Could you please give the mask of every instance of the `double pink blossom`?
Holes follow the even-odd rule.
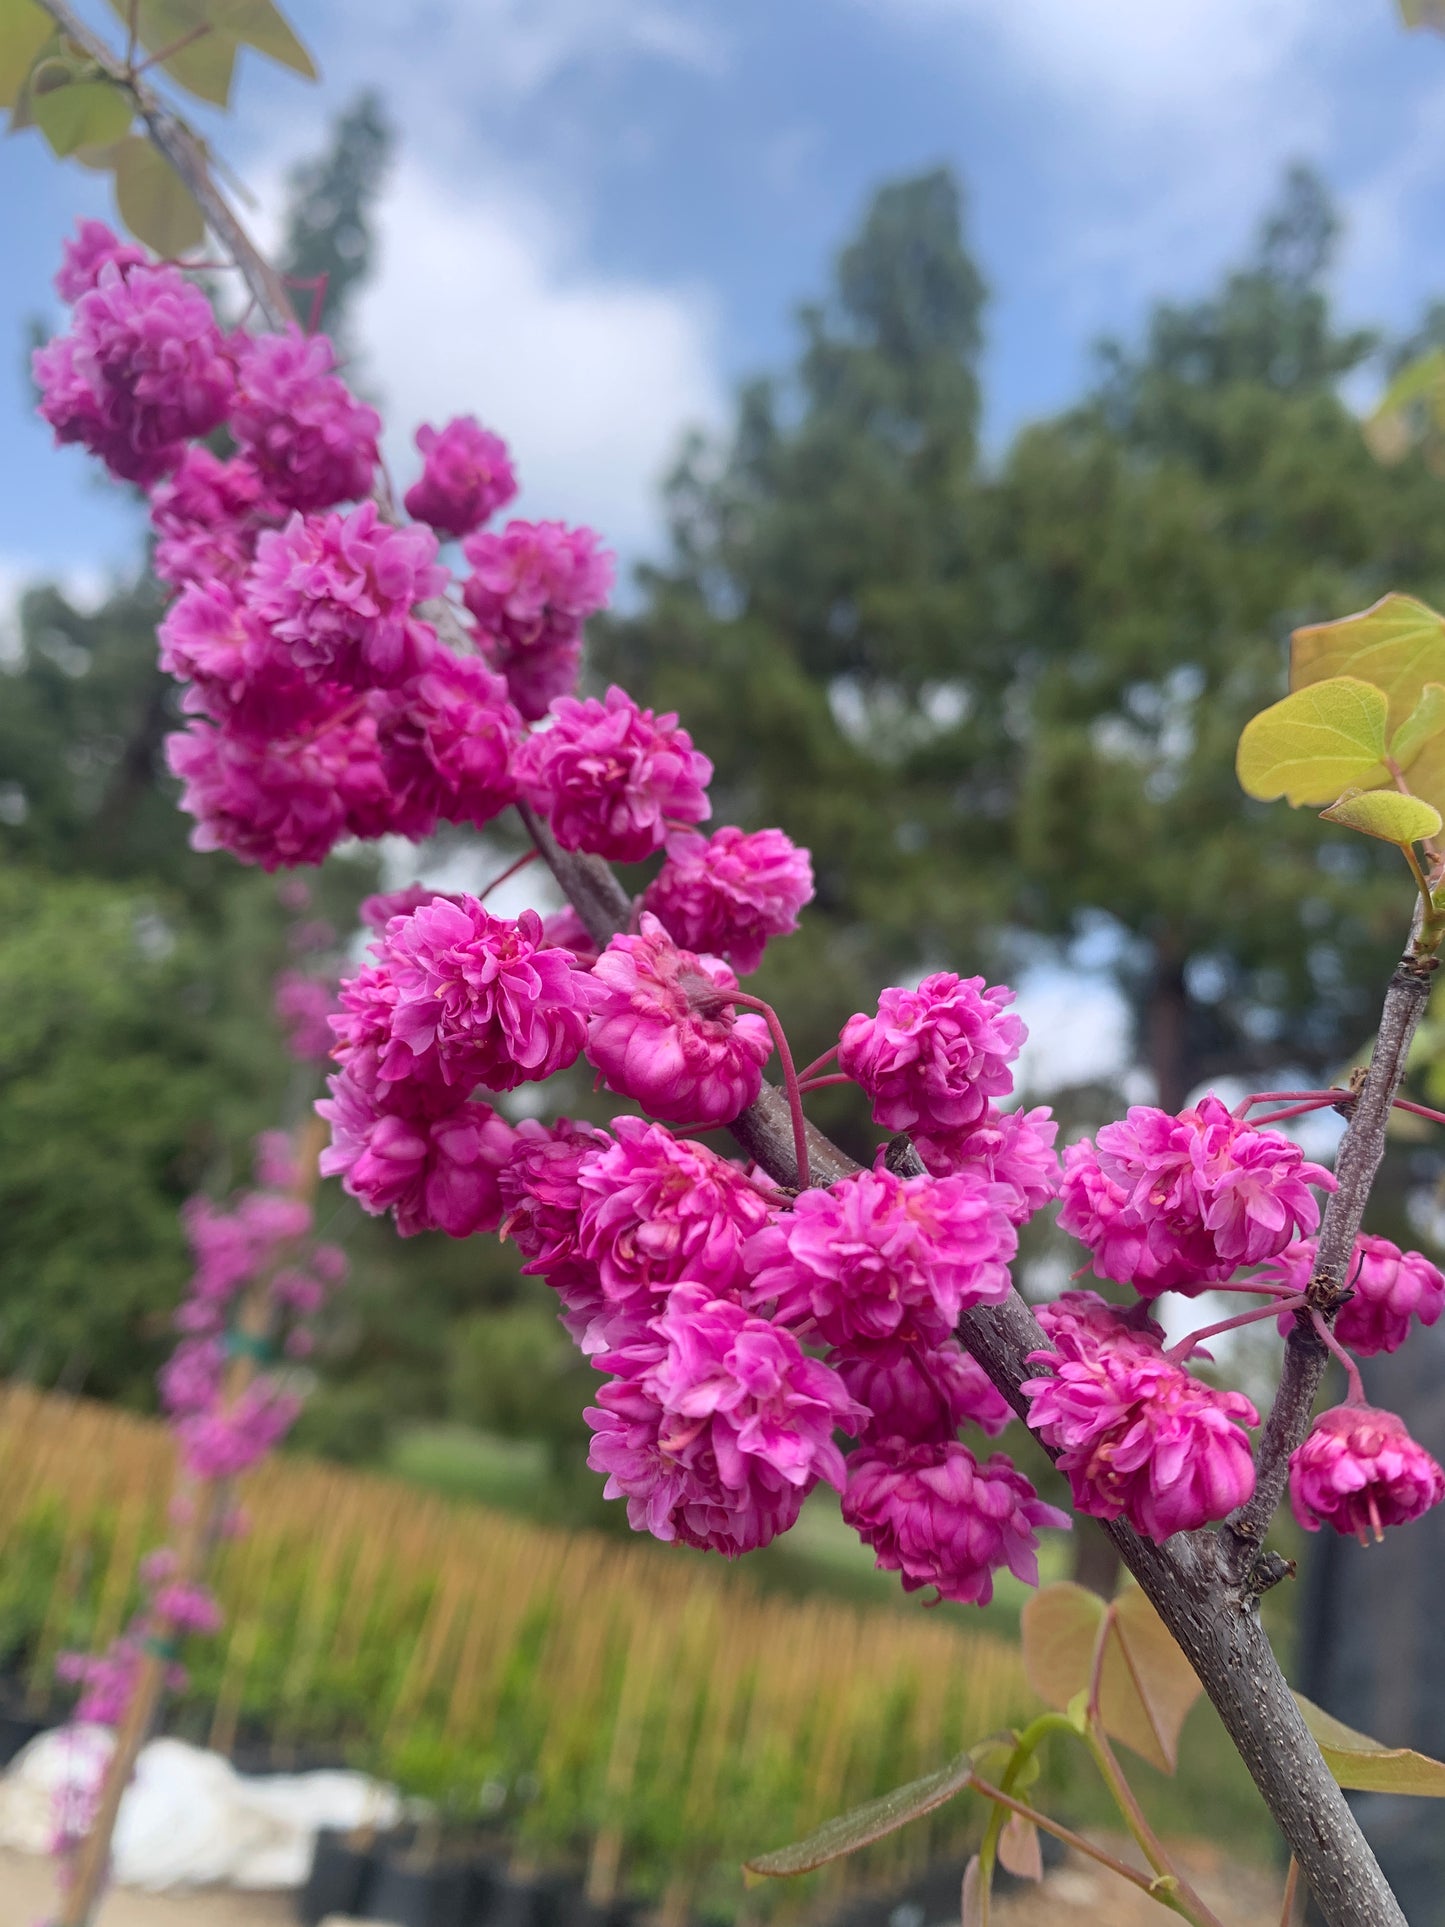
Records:
[[[123,274],[132,267],[149,266],[149,258],[143,249],[121,240],[100,220],[84,219],[77,222],[77,233],[62,242],[62,265],[53,278],[56,291],[64,301],[72,305],[96,285],[102,268],[109,264]]]
[[[857,1341],[828,1355],[849,1393],[868,1412],[856,1435],[869,1445],[891,1437],[913,1443],[939,1444],[953,1439],[962,1424],[974,1424],[991,1436],[998,1436],[1014,1414],[977,1362],[952,1339],[933,1345],[893,1338],[867,1343]]]
[[[201,443],[187,448],[171,475],[151,488],[149,503],[152,524],[157,534],[153,566],[160,579],[172,586],[239,582],[253,559],[256,537],[270,513],[258,474],[243,457],[222,461]]]
[[[983,1118],[990,1100],[1013,1089],[1009,1067],[1027,1036],[1022,1022],[1007,1010],[1015,994],[1005,987],[986,987],[983,977],[964,979],[946,971],[926,977],[915,991],[889,987],[880,994],[876,1015],[854,1014],[842,1029],[838,1053],[839,1069],[862,1086],[872,1102],[874,1121],[894,1132],[920,1130],[930,1136],[957,1132]]]
[[[1004,1568],[1029,1585],[1038,1584],[1037,1529],[1069,1526],[1067,1516],[1038,1499],[1033,1488],[1003,1453],[981,1462],[960,1442],[906,1444],[894,1438],[880,1448],[863,1447],[850,1454],[842,1517],[873,1550],[879,1569],[899,1572],[906,1592],[932,1585],[940,1598],[986,1605],[992,1598],[994,1573]]]
[[[643,895],[643,905],[659,917],[676,942],[694,950],[722,956],[743,976],[758,968],[768,939],[797,930],[799,912],[815,893],[810,855],[777,828],[748,833],[727,825],[708,838],[681,830],[668,839],[666,863]]]
[[[517,495],[517,483],[505,441],[468,416],[451,419],[440,431],[426,424],[416,430],[416,445],[423,457],[423,474],[404,494],[406,513],[447,536],[462,537],[472,533]]]
[[[1047,1106],[1003,1112],[990,1103],[975,1123],[959,1131],[939,1134],[918,1130],[912,1139],[931,1174],[940,1177],[973,1170],[1010,1192],[1008,1215],[1020,1225],[1060,1194],[1063,1172],[1053,1147],[1059,1126]]]
[[[1324,1524],[1357,1537],[1362,1544],[1382,1538],[1383,1528],[1413,1520],[1445,1499],[1445,1473],[1435,1459],[1409,1436],[1402,1420],[1393,1413],[1355,1402],[1324,1411],[1290,1459],[1290,1495],[1295,1516],[1305,1529],[1316,1532]]]
[[[561,848],[587,851],[615,861],[639,862],[661,846],[671,827],[693,824],[711,814],[706,789],[713,769],[672,715],[654,716],[614,684],[603,702],[562,697],[551,705],[552,727],[534,733],[520,749],[514,769],[523,798],[548,819]]]
[[[992,1186],[974,1174],[944,1179],[898,1178],[879,1161],[877,1168],[837,1182],[828,1190],[810,1189],[753,1241],[747,1257],[754,1273],[749,1302],[769,1306],[780,1321],[836,1346],[915,1336],[936,1344],[946,1340],[966,1307],[1001,1302],[1011,1288],[1008,1267],[1017,1250],[1016,1232]]]
[[[854,1417],[854,1407],[837,1376],[824,1364],[805,1355],[791,1334],[725,1300],[710,1299],[706,1287],[684,1283],[675,1288],[644,1342],[596,1361],[614,1374],[585,1416],[594,1433],[588,1463],[607,1475],[606,1497],[626,1497],[632,1528],[733,1556],[767,1543],[794,1522],[806,1494],[820,1479],[842,1490],[846,1472],[832,1431]]]
[[[307,335],[294,325],[282,334],[267,334],[245,341],[239,356],[237,393],[229,424],[238,446],[261,477],[269,498],[283,509],[312,513],[369,495],[377,462],[380,418],[374,409],[356,399],[335,372],[335,353],[329,338],[322,334]]]
[[[1280,1132],[1258,1129],[1238,1120],[1211,1094],[1176,1117],[1150,1106],[1132,1106],[1125,1119],[1067,1149],[1059,1224],[1091,1249],[1096,1275],[1132,1285],[1147,1296],[1171,1289],[1190,1293],[1230,1277],[1241,1265],[1261,1263],[1319,1225],[1319,1206],[1309,1187],[1334,1190],[1335,1177],[1304,1157],[1298,1146]]]
[[[736,1012],[726,993],[737,988],[737,979],[721,961],[677,948],[654,916],[644,911],[637,935],[614,937],[590,973],[591,1012],[585,1054],[615,1092],[633,1098],[657,1119],[672,1122],[728,1124],[756,1099],[772,1043],[764,1017],[749,1011]]]
[[[507,697],[505,684],[476,657],[463,658],[439,646],[430,656],[423,672],[404,689],[383,699],[378,706],[378,742],[383,769],[401,814],[435,822],[466,823],[480,829],[516,799],[511,763],[521,735],[521,720]]]
[[[486,1103],[464,1101],[438,1114],[402,1114],[382,1108],[376,1097],[343,1072],[329,1079],[330,1097],[317,1103],[317,1111],[331,1125],[331,1141],[319,1159],[322,1176],[341,1176],[343,1188],[374,1216],[390,1211],[402,1237],[438,1229],[457,1239],[498,1228],[503,1210],[498,1176],[510,1153],[512,1130]]]
[[[501,533],[476,533],[462,545],[473,572],[463,584],[464,601],[478,622],[482,652],[507,679],[513,701],[528,721],[542,717],[552,699],[569,694],[575,686],[585,620],[605,604],[611,586],[615,559],[590,528],[569,529],[560,522],[530,523],[513,519]]]
[[[1161,1543],[1173,1533],[1223,1518],[1252,1494],[1256,1475],[1245,1427],[1259,1423],[1253,1404],[1240,1393],[1214,1390],[1165,1357],[1157,1341],[1144,1331],[1122,1332],[1096,1316],[1056,1322],[1051,1333],[1057,1350],[1032,1353],[1028,1362],[1047,1369],[1021,1386],[1030,1403],[1029,1425],[1057,1454],[1079,1511],[1105,1520],[1125,1515],[1141,1534]]]

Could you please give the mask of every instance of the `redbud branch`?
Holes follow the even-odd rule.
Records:
[[[1310,1321],[1319,1339],[1344,1368],[1350,1388],[1347,1404],[1368,1404],[1358,1364],[1337,1338],[1324,1317],[1318,1310],[1311,1309]]]
[[[1216,1335],[1304,1307],[1308,1303],[1304,1294],[1296,1294],[1284,1299],[1255,1308],[1192,1332],[1163,1354],[1170,1362],[1183,1363],[1201,1343]]]

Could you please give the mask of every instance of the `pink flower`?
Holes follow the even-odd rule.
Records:
[[[154,486],[150,495],[151,521],[158,535],[154,555],[155,574],[170,585],[238,583],[251,563],[261,517],[267,513],[259,477],[244,459],[220,460],[203,445],[188,446],[171,476]]]
[[[940,1444],[953,1439],[961,1425],[972,1422],[993,1437],[1007,1426],[1014,1414],[978,1364],[954,1339],[932,1347],[899,1339],[888,1339],[865,1345],[858,1342],[830,1353],[829,1360],[851,1395],[869,1413],[857,1434],[868,1445],[890,1438],[916,1443]]]
[[[1142,1300],[1127,1310],[1116,1307],[1089,1289],[1066,1290],[1056,1298],[1034,1308],[1037,1321],[1053,1344],[1075,1357],[1090,1346],[1107,1346],[1121,1340],[1140,1337],[1162,1349],[1164,1330],[1145,1310]]]
[[[512,1238],[525,1258],[524,1272],[544,1275],[579,1257],[580,1220],[584,1199],[581,1168],[613,1143],[607,1133],[587,1123],[561,1118],[552,1127],[534,1119],[523,1120],[516,1128],[509,1158],[499,1180],[506,1220],[503,1234]]]
[[[77,222],[77,235],[62,242],[62,266],[53,279],[56,291],[65,302],[73,304],[96,285],[101,269],[110,263],[123,275],[130,268],[148,266],[148,257],[143,249],[121,241],[101,220],[83,219]]]
[[[1294,1238],[1317,1228],[1320,1209],[1308,1186],[1334,1190],[1335,1178],[1320,1166],[1306,1161],[1298,1147],[1280,1132],[1257,1129],[1235,1119],[1211,1094],[1176,1117],[1149,1106],[1131,1107],[1126,1119],[1100,1130],[1096,1145],[1087,1139],[1067,1149],[1059,1224],[1092,1249],[1095,1274],[1133,1285],[1148,1296],[1171,1288],[1191,1294],[1210,1283],[1228,1279],[1240,1265],[1258,1263],[1279,1253]]]
[[[448,901],[456,902],[460,899],[456,895],[439,891],[430,886],[418,883],[390,892],[373,895],[362,900],[358,910],[358,918],[363,925],[379,935],[383,933],[392,918],[409,916],[414,910],[445,896]]]
[[[798,912],[815,894],[810,856],[777,828],[748,834],[727,825],[706,839],[697,833],[679,832],[668,841],[668,860],[644,893],[643,904],[661,920],[677,942],[695,950],[725,957],[741,975],[757,969],[769,937],[790,934],[798,928]]]
[[[582,623],[604,605],[611,587],[615,558],[600,547],[600,537],[588,528],[570,529],[560,522],[531,523],[512,519],[501,533],[476,534],[462,546],[474,570],[464,589],[465,601],[485,633],[516,649],[573,636]]]
[[[436,537],[422,528],[396,529],[379,522],[376,503],[368,502],[345,514],[291,518],[283,530],[265,533],[258,539],[255,564],[246,582],[247,603],[306,674],[356,687],[393,686],[426,666],[435,646],[431,630],[411,617],[414,605],[441,592],[448,573],[436,563]]]
[[[63,1682],[84,1687],[72,1714],[77,1723],[119,1728],[124,1721],[139,1682],[144,1655],[138,1639],[124,1636],[117,1638],[106,1652],[95,1656],[72,1651],[58,1655],[55,1674]],[[65,1837],[76,1839],[84,1836],[93,1820],[93,1810],[101,1789],[98,1783],[82,1802],[86,1810],[84,1817],[72,1816],[74,1824],[61,1829]],[[76,1790],[68,1786],[63,1790],[72,1800]]]
[[[540,916],[528,909],[516,920],[491,916],[475,898],[464,895],[457,904],[440,898],[391,924],[376,952],[396,983],[397,997],[382,1075],[403,1079],[435,1067],[447,1084],[509,1090],[523,1082],[544,1079],[574,1062],[583,1046],[590,998],[590,980],[572,969],[564,952],[543,947]]]
[[[1030,1401],[1029,1425],[1057,1454],[1079,1511],[1106,1520],[1125,1514],[1138,1531],[1160,1544],[1173,1533],[1223,1518],[1253,1492],[1255,1476],[1249,1440],[1242,1428],[1258,1424],[1256,1409],[1241,1393],[1213,1390],[1165,1357],[1156,1340],[1142,1332],[1108,1334],[1100,1319],[1055,1322],[1052,1333],[1057,1350],[1030,1353],[1030,1362],[1049,1369],[1048,1374],[1025,1381],[1021,1389]]]
[[[480,829],[516,799],[510,764],[521,735],[521,721],[506,695],[505,684],[477,658],[461,658],[439,645],[422,675],[388,698],[379,711],[378,736],[383,768],[394,793],[405,799],[403,808],[433,820],[470,824]]]
[[[606,1497],[627,1497],[629,1523],[660,1539],[716,1549],[729,1556],[763,1545],[794,1522],[805,1495],[821,1478],[841,1490],[846,1476],[832,1430],[854,1416],[853,1404],[830,1368],[805,1356],[793,1336],[723,1300],[710,1300],[705,1286],[682,1283],[673,1290],[665,1313],[650,1322],[655,1341],[602,1356],[601,1366],[617,1373],[585,1415],[594,1433],[588,1464],[607,1474]]]
[[[964,979],[942,971],[924,979],[915,992],[893,987],[880,993],[877,1016],[856,1013],[841,1030],[838,1067],[862,1086],[872,1102],[874,1121],[894,1132],[918,1129],[931,1136],[957,1132],[985,1117],[990,1099],[1012,1090],[1011,1064],[1027,1035],[1021,1020],[1005,1011],[1014,993],[1004,987],[985,987],[983,977]]]
[[[954,1441],[908,1445],[894,1438],[883,1449],[861,1448],[850,1455],[842,1517],[874,1551],[878,1569],[900,1572],[906,1592],[934,1585],[940,1598],[985,1605],[993,1598],[993,1573],[1003,1567],[1030,1586],[1038,1583],[1036,1530],[1041,1527],[1068,1527],[1067,1516],[1038,1500],[1031,1485],[1002,1453],[981,1464],[965,1446]]]
[[[148,485],[177,464],[187,440],[207,434],[224,420],[235,388],[235,369],[206,297],[171,267],[120,266],[113,260],[101,266],[94,285],[76,302],[72,332],[36,349],[31,364],[41,393],[40,410],[61,444],[79,442],[120,478]]]
[[[265,870],[321,862],[346,833],[377,836],[387,824],[391,804],[377,754],[375,720],[364,712],[324,726],[311,735],[293,742],[254,741],[199,721],[166,739],[167,765],[184,786],[180,806],[197,820],[189,841],[198,851],[225,848],[243,862],[259,864]]]
[[[670,826],[695,822],[711,813],[705,788],[712,775],[712,763],[698,752],[674,715],[654,716],[613,685],[604,702],[561,697],[552,705],[553,727],[530,736],[517,754],[515,773],[524,798],[550,820],[559,844],[567,850],[585,850],[619,862],[640,861],[662,845]]]
[[[1305,1529],[1316,1532],[1326,1522],[1339,1532],[1355,1534],[1362,1545],[1383,1538],[1383,1527],[1411,1522],[1445,1498],[1445,1472],[1430,1454],[1410,1437],[1400,1417],[1364,1404],[1344,1405],[1324,1411],[1290,1459],[1290,1495],[1295,1516]]]
[[[214,1595],[203,1585],[173,1580],[159,1588],[151,1600],[151,1610],[169,1632],[181,1634],[211,1635],[219,1631],[223,1623],[223,1616]]]
[[[225,1345],[217,1335],[182,1338],[159,1373],[157,1381],[163,1410],[173,1416],[205,1412],[219,1396],[226,1362]]]
[[[273,1009],[284,1030],[288,1055],[300,1062],[324,1063],[330,1057],[333,1040],[329,1021],[336,999],[336,986],[333,981],[316,978],[294,970],[287,970],[278,975],[273,988]]]
[[[1342,1343],[1363,1357],[1399,1350],[1408,1337],[1414,1317],[1427,1327],[1435,1325],[1445,1307],[1445,1275],[1419,1252],[1404,1252],[1387,1238],[1360,1233],[1346,1280],[1354,1295],[1339,1309],[1333,1330]],[[1316,1259],[1317,1239],[1300,1239],[1271,1258],[1263,1273],[1288,1285],[1293,1292],[1302,1293],[1310,1283]],[[1293,1313],[1285,1313],[1278,1322],[1283,1333],[1293,1324]]]
[[[180,1418],[174,1426],[183,1464],[193,1479],[218,1480],[237,1478],[268,1453],[292,1427],[301,1407],[301,1400],[264,1376],[253,1379],[225,1409],[217,1408]]]
[[[441,431],[425,424],[417,430],[415,439],[424,461],[422,477],[405,493],[404,505],[408,514],[447,535],[461,537],[470,534],[516,496],[517,485],[506,444],[500,437],[481,427],[473,416],[451,419]]]
[[[581,1255],[595,1266],[606,1298],[615,1306],[644,1307],[643,1318],[660,1309],[653,1297],[684,1281],[706,1287],[708,1298],[734,1297],[746,1283],[744,1246],[772,1217],[774,1208],[736,1166],[697,1143],[676,1139],[661,1126],[623,1115],[612,1122],[616,1141],[583,1161],[578,1172],[582,1203],[577,1242]]]
[[[774,1305],[777,1319],[836,1346],[914,1336],[936,1345],[949,1337],[963,1308],[1000,1302],[1011,1288],[1007,1266],[1017,1251],[1016,1233],[991,1185],[973,1174],[947,1179],[899,1178],[883,1167],[820,1189],[806,1191],[751,1245],[748,1256],[754,1275],[749,1303]]]
[[[294,325],[283,334],[265,334],[245,343],[239,359],[237,396],[229,425],[238,444],[260,474],[271,498],[285,509],[311,513],[368,495],[378,459],[377,439],[381,424],[377,411],[357,400],[334,373],[334,348],[326,335],[305,335]]]
[[[440,1115],[404,1116],[385,1111],[344,1072],[329,1079],[330,1099],[318,1102],[316,1111],[332,1125],[331,1145],[320,1156],[322,1176],[342,1176],[344,1190],[374,1216],[391,1210],[400,1236],[438,1229],[457,1239],[496,1229],[502,1216],[498,1175],[510,1152],[512,1129],[483,1102],[465,1102]]]
[[[504,677],[510,699],[524,719],[532,723],[544,717],[555,699],[575,694],[581,667],[583,640],[579,637],[541,644],[510,652],[493,644],[485,637],[480,639],[482,653],[487,662]]]
[[[756,1099],[761,1085],[761,1067],[773,1049],[765,1019],[753,1012],[735,1013],[725,994],[737,987],[734,975],[719,961],[676,948],[656,918],[644,911],[638,935],[614,937],[591,972],[592,1008],[585,1053],[613,1090],[634,1099],[659,1120],[727,1124]]]
[[[159,665],[166,673],[196,686],[186,694],[184,708],[226,726],[233,733],[265,741],[322,723],[350,700],[350,692],[305,679],[262,622],[246,607],[236,586],[223,578],[188,584],[164,616],[159,629]]]
[[[1015,1224],[1022,1224],[1060,1193],[1063,1172],[1053,1147],[1059,1126],[1048,1107],[1003,1112],[990,1104],[975,1123],[956,1133],[933,1134],[915,1132],[914,1143],[930,1172],[939,1177],[970,1170],[1008,1188],[1013,1197],[1007,1211]]]
[[[575,909],[569,904],[543,919],[543,938],[546,946],[567,949],[571,954],[575,962],[589,969],[596,962],[599,952],[595,941]]]

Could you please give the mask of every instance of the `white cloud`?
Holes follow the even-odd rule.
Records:
[[[1016,1081],[1030,1098],[1078,1084],[1118,1078],[1129,1061],[1130,1017],[1125,999],[1106,979],[1048,964],[1027,969],[1018,980],[1016,1009],[1030,1032],[1016,1065]]]
[[[359,301],[356,330],[391,426],[388,456],[403,487],[417,465],[409,440],[417,424],[472,412],[507,438],[517,462],[528,514],[591,522],[627,557],[652,545],[659,531],[658,485],[686,424],[716,418],[721,406],[708,301],[701,292],[609,276],[576,260],[569,238],[546,209],[484,176],[462,193],[415,160],[405,160],[384,195],[379,215],[379,276]]]

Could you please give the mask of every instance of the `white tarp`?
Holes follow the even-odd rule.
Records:
[[[240,1776],[223,1757],[174,1739],[156,1739],[142,1750],[133,1780],[124,1797],[114,1839],[114,1878],[121,1884],[156,1891],[222,1883],[249,1890],[284,1889],[305,1883],[317,1829],[394,1825],[402,1815],[397,1792],[358,1773],[333,1771],[258,1777]],[[23,1750],[0,1779],[0,1845],[31,1853],[48,1852],[58,1813],[97,1783],[113,1743],[108,1729],[72,1725],[41,1735]]]

